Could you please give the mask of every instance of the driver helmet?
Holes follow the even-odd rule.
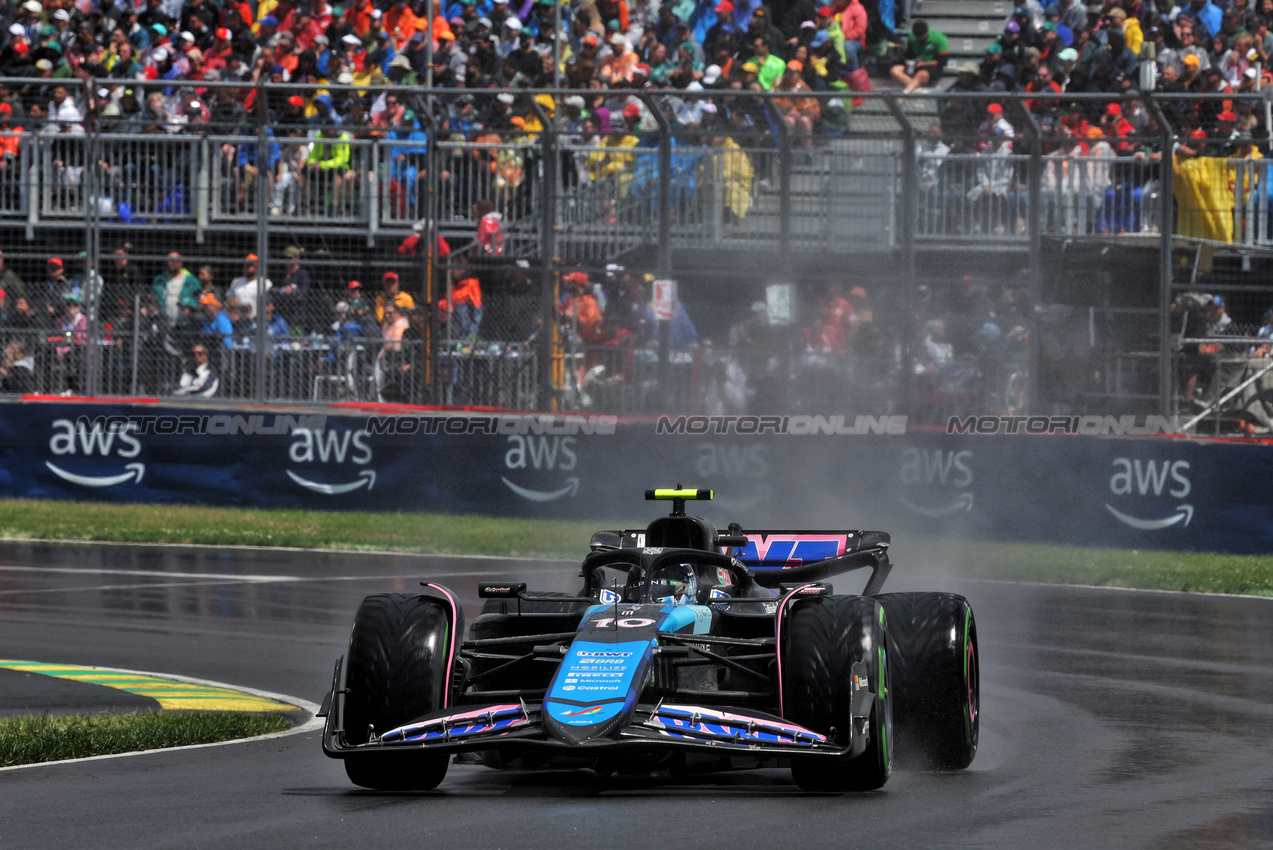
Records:
[[[650,586],[650,598],[652,602],[675,605],[695,604],[697,600],[697,581],[694,568],[687,564],[669,564],[660,567],[651,575]]]

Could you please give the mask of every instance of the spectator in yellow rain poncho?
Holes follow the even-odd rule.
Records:
[[[1263,167],[1243,168],[1226,157],[1210,155],[1204,134],[1201,138],[1196,130],[1190,139],[1179,147],[1173,159],[1173,184],[1177,207],[1177,232],[1179,236],[1234,242],[1235,211],[1238,183],[1241,179],[1243,198],[1256,191],[1267,191],[1268,187],[1259,186],[1271,177]],[[1250,142],[1242,141],[1232,159],[1258,160],[1263,156]]]
[[[617,126],[604,136],[598,145],[604,150],[594,150],[588,154],[586,165],[589,177],[594,183],[612,179],[618,184],[620,197],[625,197],[634,177],[634,165],[636,161],[636,154],[631,152],[639,143],[639,137]]]
[[[750,158],[733,139],[727,136],[716,136],[713,140],[720,150],[715,160],[717,165],[717,178],[722,186],[724,207],[734,218],[744,219],[749,211],[755,174]]]

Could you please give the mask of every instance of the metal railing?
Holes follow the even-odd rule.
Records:
[[[1096,144],[1081,155],[1022,108],[1022,98],[995,94],[1017,126],[1011,145],[980,137],[946,154],[915,151],[940,100],[884,94],[868,97],[843,126],[795,139],[774,114],[768,94],[711,92],[677,95],[691,100],[710,98],[742,119],[685,127],[674,124],[659,92],[640,92],[650,121],[591,136],[556,121],[570,92],[548,93],[549,108],[532,93],[517,92],[518,112],[539,120],[540,130],[457,131],[450,125],[452,92],[411,90],[418,124],[386,127],[286,125],[270,110],[282,88],[211,83],[204,101],[256,92],[251,126],[186,123],[138,133],[96,115],[95,82],[84,82],[85,123],[53,134],[35,122],[20,133],[0,133],[0,225],[73,256],[86,223],[85,276],[102,267],[101,234],[117,234],[121,244],[144,228],[190,234],[196,242],[239,239],[221,258],[258,252],[267,266],[270,238],[315,232],[365,240],[381,257],[417,226],[424,230],[420,253],[431,251],[438,234],[466,240],[476,227],[476,201],[489,201],[502,216],[506,261],[526,260],[536,293],[526,307],[548,326],[559,273],[570,264],[596,265],[647,248],[660,277],[674,277],[672,250],[756,252],[785,270],[799,253],[887,252],[899,258],[900,278],[915,283],[915,251],[959,248],[1013,250],[1031,257],[1032,294],[1038,292],[1038,246],[1044,236],[1099,239],[1128,234],[1156,234],[1168,289],[1172,236],[1253,248],[1273,246],[1273,166],[1264,160],[1234,159],[1220,139],[1203,156],[1166,158],[1186,134],[1165,119],[1138,134],[1135,154]],[[668,351],[633,356],[630,367],[590,359],[552,335],[493,330],[457,346],[432,316],[414,355],[394,374],[359,354],[342,366],[337,343],[271,342],[262,330],[250,345],[219,352],[226,395],[260,399],[324,398],[381,399],[388,395],[421,402],[532,407],[596,404],[637,412],[663,405],[710,406],[713,360],[691,354],[689,370]],[[98,316],[79,370],[64,356],[60,375],[45,371],[50,390],[165,393],[180,379],[182,360],[154,356],[164,341],[110,339]],[[809,397],[839,398],[840,386],[884,392],[897,365],[879,366],[871,382],[855,378],[859,366],[846,361],[823,373],[811,363],[798,368],[810,381],[826,379]],[[412,254],[410,287],[434,286],[421,305],[435,304],[437,257]],[[916,405],[916,381],[900,380],[881,397],[889,404]],[[408,388],[395,390],[393,379],[413,371]],[[138,82],[142,95],[172,86]],[[1163,114],[1151,96],[1146,109]],[[339,266],[348,253],[324,261]]]

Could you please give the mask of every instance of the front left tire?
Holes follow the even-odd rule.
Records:
[[[366,597],[355,615],[344,671],[345,698],[343,716],[346,743],[356,745],[368,743],[372,733],[380,735],[443,706],[451,624],[442,603],[432,597],[404,594],[378,594]],[[347,775],[354,784],[377,791],[432,790],[443,780],[449,765],[449,755],[414,751],[410,752],[352,754],[344,759]]]

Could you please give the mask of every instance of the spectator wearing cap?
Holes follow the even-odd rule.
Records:
[[[999,68],[1003,63],[1002,44],[997,40],[987,45],[979,64],[979,81],[982,86],[987,86],[996,78]]]
[[[817,99],[809,96],[798,96],[802,94],[812,94],[812,90],[802,77],[804,69],[800,61],[792,58],[787,64],[786,72],[774,87],[775,92],[791,93],[797,96],[774,98],[775,106],[782,111],[785,120],[794,133],[805,138],[803,143],[807,148],[811,143],[810,136],[815,125],[821,119],[821,109]]]
[[[153,294],[170,324],[177,322],[181,303],[192,304],[200,288],[198,280],[184,268],[181,255],[177,252],[170,252],[167,257],[166,270],[155,276],[152,282]]]
[[[1012,65],[1015,69],[1023,61],[1023,52],[1028,45],[1021,37],[1020,25],[1014,20],[1009,20],[1005,26],[1004,31],[998,36],[997,41],[1000,46],[1000,62]]]
[[[1127,48],[1122,31],[1114,28],[1108,33],[1106,46],[1102,49],[1098,49],[1088,67],[1091,81],[1102,91],[1113,92],[1119,91],[1119,83],[1125,80],[1135,79],[1140,62],[1137,55]]]
[[[1021,42],[1027,46],[1033,45],[1037,39],[1038,29],[1042,22],[1042,9],[1037,23],[1030,12],[1023,3],[1018,3],[1013,9],[1005,22],[1005,29],[1008,22],[1016,23]]]
[[[920,20],[915,22],[907,39],[902,61],[890,67],[890,76],[903,86],[903,91],[908,93],[935,83],[941,78],[948,56],[948,46],[946,36],[930,29],[926,21]]]
[[[383,324],[385,320],[385,305],[390,303],[396,306],[400,311],[411,311],[415,309],[415,303],[413,297],[401,290],[400,277],[396,271],[388,271],[383,274],[381,282],[382,292],[375,297],[375,313],[377,321]]]
[[[1078,60],[1078,52],[1072,47],[1066,47],[1056,53],[1055,63],[1051,68],[1053,80],[1059,84],[1063,91],[1068,89],[1070,78]]]
[[[1110,103],[1105,108],[1100,121],[1100,128],[1104,137],[1119,154],[1128,154],[1131,150],[1134,144],[1127,139],[1135,134],[1135,128],[1124,116],[1122,106],[1118,103]]]
[[[638,55],[630,49],[627,38],[624,34],[616,32],[609,37],[610,52],[602,60],[596,75],[604,82],[615,87],[623,87],[632,81],[634,70],[639,61]]]
[[[1072,46],[1075,39],[1075,34],[1061,19],[1063,3],[1058,2],[1050,5],[1045,9],[1045,21],[1041,26],[1041,30],[1048,24],[1052,25],[1051,30],[1056,33],[1057,40],[1063,48]]]
[[[367,315],[374,312],[374,304],[366,297],[361,282],[351,279],[346,286],[347,292],[346,298],[350,311],[350,315],[354,317],[359,321],[363,321]]]
[[[284,249],[285,273],[278,286],[273,290],[272,300],[277,306],[279,314],[288,322],[292,328],[309,329],[307,310],[309,294],[312,283],[311,277],[300,261],[303,252],[298,246],[292,245]]]
[[[255,318],[258,298],[263,284],[266,294],[273,289],[273,283],[268,279],[263,280],[259,272],[259,258],[252,252],[245,257],[242,274],[232,281],[227,292],[227,299],[239,304],[245,317],[250,320]]]
[[[81,296],[75,293],[68,293],[63,300],[63,311],[58,323],[58,328],[70,346],[56,346],[56,353],[60,365],[65,371],[66,388],[74,392],[79,391],[83,357],[82,348],[87,341],[88,322],[82,308]],[[79,356],[72,356],[72,352],[79,348]]]
[[[735,6],[732,0],[720,0],[713,9],[717,20],[705,33],[702,42],[705,54],[710,57],[714,57],[723,36],[730,35],[738,35],[742,30],[735,22]],[[666,47],[676,35],[674,27],[668,41],[661,42]],[[670,13],[670,4],[665,3],[663,8],[668,8]]]
[[[199,297],[198,302],[203,313],[202,333],[209,338],[206,344],[229,348],[233,346],[234,331],[232,322],[226,313],[222,309],[222,304],[215,294],[211,292],[205,292]]]
[[[986,119],[978,132],[976,171],[972,187],[966,190],[966,198],[973,206],[975,227],[1002,234],[1014,223],[1018,232],[1024,231],[1026,194],[1014,184],[1014,167],[1010,159],[1014,130],[1003,114],[1003,106],[992,101],[986,108]]]

